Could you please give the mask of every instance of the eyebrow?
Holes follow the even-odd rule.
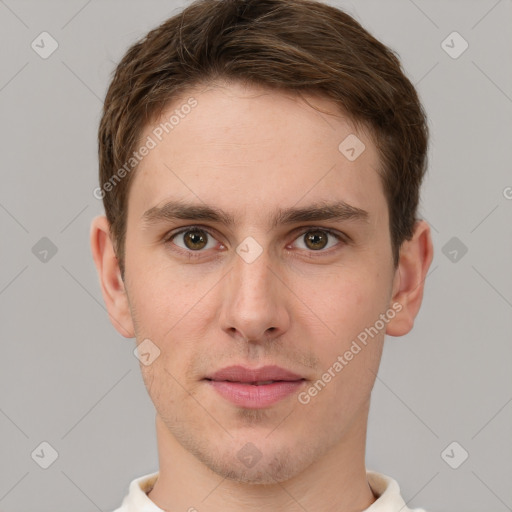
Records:
[[[272,229],[278,226],[310,221],[356,221],[369,222],[369,213],[363,209],[350,205],[344,201],[337,201],[332,203],[324,202],[318,202],[305,207],[278,208],[272,217],[270,225]],[[232,228],[235,224],[235,216],[216,207],[204,204],[192,204],[179,201],[168,201],[164,205],[151,208],[144,213],[141,218],[145,226],[179,219],[184,220],[198,220],[216,222]]]

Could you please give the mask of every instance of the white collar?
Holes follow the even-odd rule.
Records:
[[[409,509],[400,494],[400,489],[398,483],[392,478],[383,474],[368,470],[366,472],[368,481],[371,488],[375,495],[378,496],[377,500],[363,512],[426,512],[422,509]],[[124,499],[122,505],[115,512],[165,512],[146,496],[153,487],[158,477],[159,472],[155,472],[135,479],[129,484],[129,493]]]

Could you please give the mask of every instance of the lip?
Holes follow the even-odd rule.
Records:
[[[266,381],[272,380],[275,381],[294,381],[303,379],[303,377],[281,367],[273,365],[253,369],[244,367],[239,365],[224,368],[207,377],[209,380],[220,381],[228,381],[246,383]]]
[[[305,384],[305,379],[301,376],[277,366],[266,366],[255,369],[248,368],[241,366],[230,366],[216,372],[210,376],[205,378],[206,382],[218,393],[224,398],[238,406],[255,409],[268,407],[276,403],[300,389]]]

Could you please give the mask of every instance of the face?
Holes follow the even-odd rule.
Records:
[[[157,143],[142,160],[131,185],[126,234],[125,287],[137,342],[150,341],[151,364],[141,364],[143,377],[158,416],[170,436],[216,473],[245,482],[261,483],[288,480],[325,454],[340,447],[354,427],[362,428],[380,358],[387,321],[391,315],[394,276],[387,205],[378,172],[379,160],[375,145],[366,133],[358,132],[327,98],[304,96],[310,104],[290,94],[232,84],[219,84],[191,92],[172,104],[163,116],[167,121],[176,109],[182,114],[167,136],[155,137],[160,120],[147,127],[140,140],[150,137]],[[193,108],[181,108],[191,96],[197,101]],[[249,373],[270,365],[269,373]],[[249,384],[246,380],[275,382],[261,385]],[[235,366],[243,367],[240,372],[222,369]],[[278,374],[275,366],[290,373]]]

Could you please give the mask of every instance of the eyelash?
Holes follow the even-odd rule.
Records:
[[[348,236],[334,231],[330,229],[311,226],[306,229],[304,229],[294,238],[293,243],[300,237],[309,232],[318,231],[326,233],[330,236],[332,236],[340,242],[347,244],[349,241]],[[164,239],[164,244],[171,244],[174,238],[189,231],[199,230],[205,232],[210,237],[216,240],[212,233],[207,228],[200,225],[195,225],[191,226],[188,226],[176,232],[169,233]],[[203,250],[194,251],[190,250],[186,250],[174,244],[176,246],[179,252],[185,251],[185,253],[189,259],[202,257]],[[326,250],[319,249],[321,250],[315,251],[311,250],[306,252],[313,254],[316,253],[325,254],[330,252],[334,248],[330,248]]]

